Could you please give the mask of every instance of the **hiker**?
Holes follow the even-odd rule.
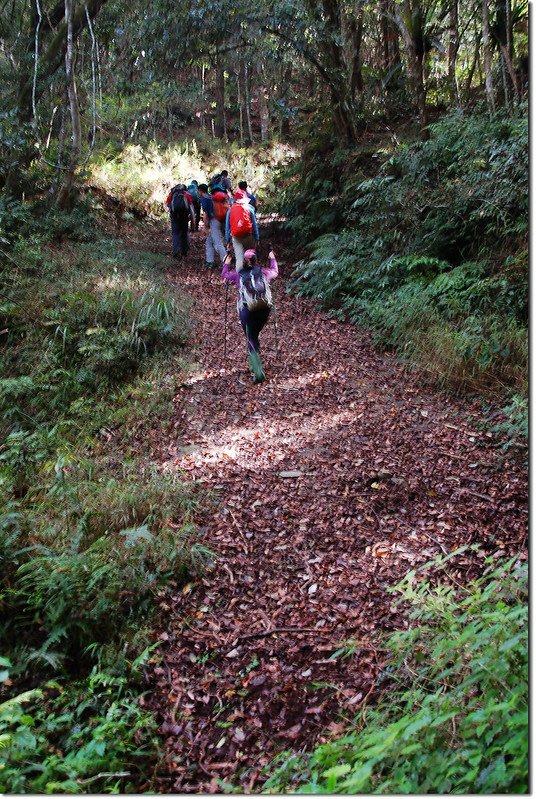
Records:
[[[246,181],[238,181],[238,188],[244,192],[245,192],[249,200],[249,204],[253,207],[256,213],[257,207],[257,198],[252,194],[248,190],[248,185]]]
[[[246,193],[239,189],[234,195],[234,203],[227,213],[225,225],[225,232],[226,240],[228,244],[232,242],[236,260],[236,270],[240,271],[243,266],[244,254],[246,250],[254,248],[259,244],[259,232],[254,209],[250,204]]]
[[[222,236],[222,222],[216,217],[216,212],[221,213],[220,205],[215,209],[213,198],[209,195],[207,184],[199,184],[198,191],[203,212],[203,219],[204,225],[208,233],[205,246],[206,258],[206,266],[211,269],[215,267],[215,251],[219,256],[223,264],[226,255],[226,251]]]
[[[192,179],[187,187],[187,190],[192,197],[193,204],[195,216],[195,225],[191,230],[197,232],[199,228],[199,224],[201,216],[201,207],[199,195],[198,190],[198,183],[196,180]]]
[[[169,209],[172,235],[172,254],[175,259],[179,257],[186,258],[189,249],[188,230],[188,224],[190,220],[193,229],[195,222],[195,215],[192,196],[187,190],[185,184],[178,184],[171,189],[166,200],[166,204]]]
[[[219,183],[223,187],[225,191],[232,195],[232,185],[230,180],[228,176],[228,170],[222,170]]]
[[[208,189],[210,193],[217,190],[226,191],[221,181],[222,179],[221,173],[217,173],[208,181]]]
[[[261,383],[265,378],[265,374],[260,356],[260,348],[259,335],[268,320],[273,302],[269,283],[278,276],[278,266],[273,249],[269,254],[269,267],[261,268],[257,261],[257,255],[255,249],[249,249],[244,253],[242,270],[232,269],[230,265],[232,255],[228,254],[223,263],[222,279],[234,283],[238,288],[238,297],[237,306],[240,322],[246,336],[249,356],[249,363],[252,373],[254,383]]]

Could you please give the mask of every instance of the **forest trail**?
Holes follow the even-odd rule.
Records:
[[[203,233],[196,235],[187,266],[170,261],[170,280],[195,298],[195,367],[177,392],[175,426],[170,434],[153,442],[153,456],[162,470],[174,472],[204,485],[213,498],[199,521],[202,542],[217,555],[213,570],[162,600],[161,660],[148,676],[150,688],[144,703],[158,714],[166,755],[157,772],[160,792],[212,792],[221,790],[218,780],[233,783],[246,792],[259,791],[263,780],[261,770],[278,752],[306,748],[325,736],[340,734],[368,700],[383,663],[378,635],[403,623],[389,590],[409,569],[464,544],[480,543],[478,550],[455,558],[450,573],[465,582],[487,555],[514,554],[524,547],[526,534],[526,483],[522,466],[501,455],[496,443],[480,424],[478,402],[458,399],[424,387],[389,354],[377,354],[364,333],[317,310],[313,303],[285,293],[285,280],[292,268],[287,251],[274,239],[282,275],[276,283],[280,357],[275,358],[273,325],[270,321],[261,337],[267,382],[254,387],[249,377],[244,338],[237,319],[234,286],[229,291],[228,358],[223,360],[225,287],[218,273],[204,270]],[[354,657],[332,657],[343,641],[355,640]]]

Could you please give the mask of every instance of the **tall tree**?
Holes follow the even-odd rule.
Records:
[[[81,129],[80,114],[75,74],[75,54],[74,49],[73,26],[74,15],[73,0],[65,0],[65,17],[67,25],[67,40],[65,56],[65,67],[66,85],[71,123],[71,147],[70,162],[66,172],[64,181],[57,198],[58,205],[63,208],[67,208],[72,204],[71,197],[73,187],[75,172],[79,164],[81,149]]]
[[[495,113],[495,103],[494,88],[492,72],[491,45],[490,34],[489,11],[489,0],[482,0],[482,37],[484,57],[485,79],[486,94],[489,108],[491,113]]]
[[[428,138],[427,126],[428,118],[426,104],[426,92],[423,65],[425,52],[424,15],[419,0],[404,0],[401,7],[395,2],[393,8],[395,17],[405,45],[409,81],[418,111],[421,130],[423,138]]]
[[[455,102],[459,103],[459,92],[456,71],[456,61],[459,43],[458,38],[458,0],[450,0],[449,17],[448,50],[448,80],[449,94],[451,102]]]

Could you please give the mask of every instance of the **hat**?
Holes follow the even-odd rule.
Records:
[[[252,248],[250,248],[244,252],[244,259],[249,261],[252,257],[256,257],[256,250]]]
[[[244,191],[240,190],[237,190],[234,194],[234,198],[236,201],[247,200],[247,195]]]

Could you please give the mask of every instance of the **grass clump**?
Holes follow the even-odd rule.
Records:
[[[344,737],[322,744],[311,754],[281,757],[263,789],[268,792],[367,794],[524,793],[528,792],[528,587],[526,567],[513,560],[497,568],[493,566],[480,578],[462,588],[435,584],[411,571],[396,589],[411,608],[409,629],[393,634],[386,645],[391,657],[387,672],[389,686],[377,706],[362,712]]]

